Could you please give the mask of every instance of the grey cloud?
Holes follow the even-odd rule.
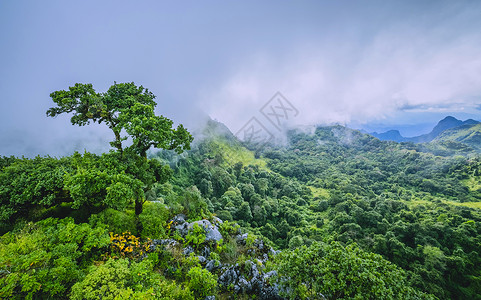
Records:
[[[135,4],[91,1],[51,3],[47,5],[36,1],[2,3],[0,11],[0,106],[0,142],[0,154],[51,153],[67,153],[75,149],[95,151],[111,139],[102,127],[74,128],[66,119],[46,120],[45,111],[51,104],[49,93],[80,82],[91,82],[97,90],[104,91],[114,82],[133,81],[148,88],[157,95],[158,113],[191,127],[197,126],[208,115],[226,123],[234,133],[253,116],[259,116],[259,109],[277,91],[282,92],[299,111],[299,117],[291,120],[292,124],[338,123],[342,124],[409,120],[398,113],[412,114],[420,110],[435,113],[462,105],[467,113],[479,113],[479,101],[475,97],[481,95],[481,32],[481,3],[466,1],[405,1],[397,2],[375,1],[351,2],[316,1],[288,2],[266,1],[221,2],[217,1],[176,3],[159,1],[141,1]]]

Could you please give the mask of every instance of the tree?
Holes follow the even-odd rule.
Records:
[[[170,150],[174,150],[178,153],[188,150],[193,139],[189,132],[180,124],[176,129],[172,128],[173,122],[169,119],[162,116],[155,116],[154,109],[156,104],[154,95],[142,86],[138,87],[133,83],[115,83],[104,93],[98,93],[93,89],[92,84],[76,84],[67,91],[63,90],[53,92],[49,95],[57,106],[50,108],[47,112],[47,116],[54,117],[63,113],[73,113],[70,122],[74,125],[84,126],[92,122],[104,123],[114,132],[115,140],[109,144],[117,149],[120,154],[120,158],[110,155],[109,159],[116,160],[123,165],[129,165],[124,173],[130,174],[136,179],[143,183],[143,193],[133,192],[128,188],[129,182],[128,176],[124,176],[110,191],[111,198],[119,199],[125,196],[135,196],[135,213],[139,216],[142,212],[142,206],[145,201],[144,193],[150,190],[156,181],[165,182],[166,176],[171,174],[168,169],[161,166],[158,160],[147,160],[147,151],[152,147]],[[103,173],[78,176],[79,182],[85,185],[85,178],[103,176]],[[124,149],[121,143],[131,137],[132,145]],[[96,194],[105,194],[104,189],[99,189]],[[127,133],[126,137],[121,135]]]
[[[99,260],[101,253],[105,252],[110,242],[109,236],[104,225],[93,227],[86,223],[75,224],[73,219],[69,218],[61,219],[49,218],[37,223],[28,223],[17,231],[12,231],[0,237],[0,263],[2,267],[0,279],[0,299],[52,299],[65,298],[72,285],[82,278],[82,265],[87,263],[91,260]]]
[[[33,210],[37,208],[50,207],[58,204],[68,199],[68,195],[63,188],[64,186],[64,176],[72,170],[72,161],[67,157],[59,159],[48,157],[37,157],[33,159],[21,158],[23,159],[17,159],[9,165],[2,168],[0,174],[0,204],[2,208],[0,214],[0,227],[7,226],[13,220],[17,220],[21,217],[26,217]]]
[[[242,202],[237,212],[237,217],[239,220],[243,220],[247,222],[250,222],[252,219],[253,218],[251,210],[248,202],[244,201],[245,202]]]
[[[87,126],[90,122],[105,123],[113,132],[116,138],[110,144],[122,153],[123,149],[122,142],[131,137],[133,142],[130,148],[136,153],[145,158],[148,150],[152,147],[173,150],[179,153],[189,149],[193,138],[181,123],[176,130],[172,128],[173,122],[169,119],[162,116],[156,116],[154,112],[156,104],[154,95],[142,86],[138,87],[133,83],[115,83],[104,93],[98,93],[93,89],[92,84],[83,84],[77,83],[67,91],[63,90],[53,92],[49,95],[57,106],[48,109],[47,116],[54,117],[63,113],[73,113],[71,120],[72,125]],[[129,136],[121,136],[124,131]]]
[[[283,252],[276,257],[279,277],[280,289],[283,295],[291,299],[320,299],[324,298],[331,299],[434,299],[432,295],[424,294],[408,285],[405,272],[398,267],[384,259],[379,255],[363,251],[355,245],[343,246],[336,242],[331,244],[314,243],[309,247],[303,246],[290,251]]]

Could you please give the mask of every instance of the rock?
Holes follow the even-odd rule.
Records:
[[[184,255],[189,256],[192,252],[193,254],[194,250],[193,247],[189,246],[187,246],[183,251]]]
[[[206,258],[203,256],[197,256],[197,258],[198,258],[200,263],[203,264],[206,262]]]
[[[209,260],[206,264],[205,269],[206,269],[210,272],[212,273],[214,271],[215,267],[215,261],[213,260]]]
[[[176,240],[172,239],[153,239],[149,248],[149,252],[151,252],[156,250],[158,246],[162,245],[163,246],[167,246],[174,247],[178,245],[179,244]]]
[[[245,245],[246,244],[246,240],[248,236],[248,234],[246,233],[244,234],[238,234],[236,237],[236,242],[242,245]]]
[[[262,289],[263,285],[263,284],[262,280],[258,277],[255,277],[251,279],[250,284],[252,291],[253,291],[257,294],[259,294]]]
[[[272,277],[277,276],[277,274],[278,274],[276,270],[274,270],[269,272],[268,272],[263,275],[263,279],[264,281],[268,280]]]
[[[216,217],[214,217],[213,220],[214,220],[214,224],[223,224],[223,222],[220,218]]]
[[[264,244],[262,240],[257,240],[255,241],[255,245],[260,251],[264,250]]]
[[[179,214],[177,215],[171,220],[173,223],[174,224],[178,223],[179,224],[185,223],[186,221],[186,216],[183,214]]]
[[[225,287],[232,286],[234,294],[240,294],[244,293],[250,296],[256,295],[256,299],[284,299],[279,296],[279,287],[271,278],[277,275],[277,271],[271,271],[261,275],[255,262],[247,260],[243,269],[237,264],[233,266],[221,268],[223,271],[218,280],[219,285]],[[214,261],[212,260],[206,263],[206,270],[214,269]],[[242,274],[239,271],[244,270]]]
[[[266,286],[262,288],[259,294],[259,298],[263,300],[267,300],[272,299],[272,300],[283,299],[283,298],[279,296],[279,290],[277,285],[276,284],[271,286]]]
[[[215,300],[215,296],[205,296],[207,297],[203,300]]]
[[[250,264],[249,273],[250,274],[248,274],[250,278],[255,278],[259,277],[259,272],[256,264],[253,262],[249,260],[245,262],[247,263],[245,264]]]
[[[203,250],[202,250],[200,254],[205,257],[208,258],[210,256],[211,250],[208,246],[205,246]]]
[[[242,276],[240,276],[238,281],[238,285],[240,289],[241,292],[250,293],[252,289],[250,283]]]
[[[269,254],[271,254],[273,256],[277,255],[279,252],[280,254],[280,250],[275,250],[272,248],[269,249]]]
[[[210,221],[203,219],[205,220],[196,221],[188,224],[188,228],[189,230],[193,228],[194,224],[198,224],[199,226],[203,227],[206,233],[206,240],[204,241],[213,241],[217,242],[223,238],[220,232],[219,231],[217,226],[213,225],[212,225]]]
[[[232,268],[229,268],[219,276],[218,283],[221,285],[226,287],[230,285],[230,284],[234,284],[237,282],[238,278],[238,274],[235,269],[235,267],[230,267]]]
[[[217,269],[221,268],[222,264],[219,261],[215,260],[209,260],[206,265],[205,267],[208,271],[212,272]]]
[[[178,214],[180,215],[176,215],[170,222],[172,223],[171,228],[176,231],[180,233],[180,235],[184,237],[187,234],[188,230],[188,225],[189,225],[186,221],[186,216],[182,214]]]
[[[175,246],[179,244],[176,240],[172,239],[162,239],[161,241],[160,239],[160,244],[164,245],[165,246]]]

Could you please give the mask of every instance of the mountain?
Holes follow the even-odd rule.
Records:
[[[62,293],[76,299],[112,298],[121,294],[122,298],[181,299],[317,299],[385,299],[478,299],[481,292],[478,278],[481,273],[481,258],[477,253],[481,228],[481,158],[433,154],[428,147],[439,150],[435,142],[422,144],[384,142],[374,137],[340,125],[287,130],[285,144],[263,144],[252,151],[232,134],[224,124],[208,119],[204,127],[193,133],[197,138],[191,149],[181,154],[167,150],[151,153],[150,160],[139,163],[115,152],[98,155],[87,153],[59,158],[38,156],[34,159],[0,157],[0,235],[0,263],[8,272],[0,271],[0,298],[55,298]],[[439,138],[446,137],[449,145],[456,138],[465,142],[479,140],[480,124],[467,124],[441,131]],[[146,182],[158,176],[161,180],[144,192],[141,179],[129,177],[141,167]],[[76,208],[73,197],[95,197],[98,201]],[[144,196],[142,212],[136,216],[133,197]],[[130,186],[138,187],[139,192],[129,192]],[[168,162],[172,169],[158,167]]]
[[[424,134],[419,136],[411,137],[404,137],[400,134],[398,130],[390,130],[386,132],[382,133],[373,132],[371,135],[380,139],[381,140],[401,142],[427,143],[436,139],[440,134],[447,130],[464,126],[470,126],[475,125],[480,123],[476,120],[470,119],[463,121],[451,116],[448,116],[443,119],[434,127],[430,133]]]
[[[481,150],[481,123],[478,122],[473,124],[466,124],[453,128],[448,129],[440,133],[432,142],[445,142],[452,141],[459,142],[463,144],[467,145],[479,151]]]
[[[390,130],[383,133],[376,133],[378,132],[369,133],[373,136],[376,137],[381,140],[386,141],[391,141],[402,142],[406,140],[406,138],[402,136],[398,130]]]

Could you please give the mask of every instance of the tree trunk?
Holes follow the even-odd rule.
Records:
[[[140,238],[143,228],[143,227],[139,217],[143,210],[143,201],[140,199],[136,199],[135,204],[135,216],[137,233]]]
[[[115,135],[116,141],[116,146],[118,150],[119,150],[122,155],[123,153],[123,151],[121,141],[120,133],[115,130],[113,130]]]

